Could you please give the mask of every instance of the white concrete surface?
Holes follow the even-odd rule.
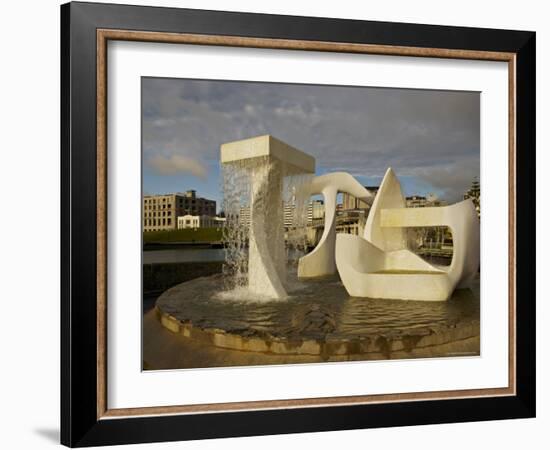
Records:
[[[406,248],[406,232],[402,229],[391,229],[380,227],[380,218],[382,209],[389,208],[406,208],[406,203],[402,193],[401,186],[395,174],[391,168],[388,168],[380,186],[368,216],[364,231],[364,238],[376,246],[384,250],[397,250]]]
[[[294,168],[297,172],[310,173],[315,173],[315,160],[312,156],[289,145],[270,135],[264,135],[241,140],[225,143],[221,145],[221,164],[226,163],[246,160],[254,158],[270,156]]]
[[[475,207],[472,201],[468,199],[449,206],[428,208],[387,209],[382,211],[381,218],[381,226],[390,228],[401,227],[419,227],[446,226],[450,228],[453,238],[453,258],[451,264],[446,270],[453,283],[460,288],[467,288],[479,267],[480,259],[479,247],[480,243],[480,224]]]
[[[467,200],[449,206],[429,208],[406,208],[400,184],[391,168],[387,171],[370,212],[365,229],[364,238],[358,236],[339,234],[336,238],[336,247],[335,258],[339,274],[348,293],[353,296],[374,298],[431,301],[443,301],[449,299],[456,287],[467,288],[479,267],[479,222],[473,201]],[[453,236],[453,257],[450,266],[444,268],[429,264],[407,248],[404,227],[428,227],[431,226],[446,226],[450,228]]]
[[[336,210],[337,194],[343,192],[349,193],[357,198],[368,202],[372,201],[373,194],[361,185],[354,177],[347,173],[343,172],[335,172],[315,177],[312,181],[309,187],[310,195],[322,194],[324,198],[325,210],[324,230],[320,240],[316,247],[310,253],[299,259],[298,272],[298,277],[303,278],[316,277],[328,275],[336,273],[335,253],[336,233]]]

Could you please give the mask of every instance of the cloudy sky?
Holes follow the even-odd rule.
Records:
[[[316,158],[318,174],[334,171],[348,171],[365,185],[378,185],[386,169],[390,166],[396,171],[406,195],[432,193],[449,201],[459,200],[474,178],[479,176],[480,114],[479,93],[376,88],[153,78],[142,78],[143,188],[145,194],[168,193],[196,189],[198,195],[217,200],[220,205],[219,148],[222,143],[268,133]]]

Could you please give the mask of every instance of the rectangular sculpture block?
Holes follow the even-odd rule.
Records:
[[[247,139],[222,144],[221,149],[221,157],[220,159],[222,164],[260,157],[271,156],[288,165],[293,166],[296,171],[303,173],[315,173],[315,159],[311,156],[269,135],[264,135]]]

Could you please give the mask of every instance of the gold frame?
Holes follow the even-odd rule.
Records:
[[[97,419],[150,415],[210,413],[250,410],[301,408],[305,407],[336,406],[411,401],[506,396],[516,395],[516,300],[515,296],[516,274],[515,266],[516,240],[515,230],[516,216],[516,187],[515,170],[516,148],[515,140],[516,118],[516,53],[361,44],[237,37],[232,36],[188,34],[106,29],[97,29],[97,36],[97,312]],[[108,409],[107,400],[107,293],[106,289],[107,273],[107,197],[107,44],[108,40],[114,40],[259,48],[387,55],[499,61],[508,63],[509,83],[509,166],[509,231],[508,236],[509,258],[509,329],[508,356],[509,360],[508,387],[500,388],[457,390],[408,393],[277,400],[152,407]]]

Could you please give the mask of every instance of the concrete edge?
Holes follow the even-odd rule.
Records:
[[[282,355],[304,355],[319,356],[325,359],[335,356],[369,354],[374,353],[381,354],[389,359],[394,352],[414,355],[415,351],[443,345],[480,336],[480,326],[479,322],[474,321],[443,329],[435,330],[431,329],[415,335],[403,335],[397,336],[375,335],[349,339],[319,341],[314,339],[286,339],[274,337],[249,337],[227,332],[221,329],[196,327],[190,322],[181,321],[155,306],[156,315],[162,326],[168,330],[201,343],[221,348],[241,351],[267,353]]]

